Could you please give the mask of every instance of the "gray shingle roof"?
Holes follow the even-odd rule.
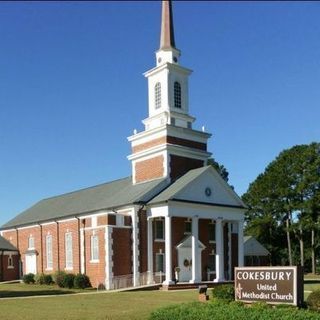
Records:
[[[17,248],[14,247],[11,243],[1,236],[0,237],[0,250],[13,251],[18,251]]]
[[[6,229],[19,226],[72,216],[79,215],[104,209],[115,209],[125,205],[141,203],[145,203],[160,192],[170,183],[165,179],[160,179],[134,185],[133,186],[131,176],[123,179],[118,180],[88,188],[46,199],[40,201],[11,220],[2,226],[1,229]]]

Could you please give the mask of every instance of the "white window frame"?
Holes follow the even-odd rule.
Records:
[[[160,272],[165,273],[165,254],[161,252],[160,253],[156,253],[155,262],[155,270],[156,274],[160,274]],[[163,262],[162,271],[158,271],[157,268],[157,256],[162,256]]]
[[[155,241],[161,242],[165,241],[165,229],[164,220],[162,219],[157,219],[155,220],[154,221],[155,227],[154,231],[155,229]],[[162,225],[162,237],[160,238],[157,237],[157,223],[161,223]]]
[[[7,269],[14,269],[14,264],[12,254],[9,254],[8,259],[8,264]]]
[[[95,235],[92,235],[90,240],[91,254],[91,258],[90,262],[99,262],[99,238],[97,234],[93,234]]]
[[[46,238],[46,270],[53,270],[53,242],[52,235],[47,235]]]
[[[33,236],[31,234],[28,239],[28,247],[29,251],[31,249],[35,249],[35,240]]]
[[[72,234],[71,232],[67,232],[66,234],[65,232],[65,269],[68,270],[73,270],[73,247]]]
[[[161,83],[159,82],[158,81],[155,85],[154,89],[155,99],[154,101],[155,105],[155,109],[160,109],[161,107],[161,102],[162,104],[161,100],[162,96],[161,98]]]

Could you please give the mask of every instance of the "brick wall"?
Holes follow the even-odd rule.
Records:
[[[102,284],[103,286],[105,282],[105,270],[106,266],[105,257],[105,228],[97,228],[93,229],[84,231],[84,239],[85,247],[84,245],[85,251],[84,253],[85,257],[85,273],[89,276],[91,283],[93,287],[97,287]],[[98,236],[99,260],[100,261],[92,261],[91,256],[91,237],[94,235]],[[102,219],[99,221],[103,223]]]
[[[153,158],[146,160],[138,162],[136,162],[135,167],[135,178],[137,183],[163,177],[164,173],[164,156],[160,155]]]
[[[203,167],[204,164],[202,160],[193,159],[174,155],[170,155],[170,175],[171,179],[175,180],[189,171],[196,168]]]
[[[13,262],[13,266],[12,268],[8,266],[9,260],[9,254],[3,254],[5,255],[0,254],[0,281],[10,281],[19,279],[19,263],[20,259],[19,255],[15,253],[11,255]]]
[[[113,234],[112,232],[113,242],[113,272],[114,276],[127,275],[132,274],[132,229],[126,228],[113,228]]]

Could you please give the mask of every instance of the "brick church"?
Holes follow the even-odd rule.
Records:
[[[162,1],[162,11],[160,47],[156,53],[156,66],[144,74],[148,82],[148,117],[143,120],[144,131],[136,132],[128,138],[132,151],[128,158],[132,167],[132,176],[50,198],[43,199],[2,226],[0,234],[18,250],[20,258],[19,269],[20,275],[28,273],[52,273],[59,270],[75,273],[84,273],[89,276],[94,287],[104,287],[108,289],[157,283],[169,286],[176,281],[195,283],[206,281],[222,282],[233,278],[233,267],[243,265],[243,223],[245,206],[238,196],[207,161],[211,155],[207,150],[207,142],[211,134],[193,129],[194,117],[189,114],[188,93],[188,79],[192,71],[180,65],[180,51],[175,44],[171,1]]]

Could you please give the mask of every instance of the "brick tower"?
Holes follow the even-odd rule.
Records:
[[[207,141],[211,134],[192,129],[195,118],[189,115],[188,92],[188,78],[192,71],[179,64],[181,52],[175,45],[172,9],[172,1],[162,1],[162,11],[161,28],[160,47],[156,54],[156,66],[144,74],[148,81],[148,118],[142,120],[146,130],[128,137],[133,152],[128,158],[132,164],[132,174],[133,184],[160,178],[167,178],[174,180],[190,170],[206,165],[211,154],[207,151]]]

